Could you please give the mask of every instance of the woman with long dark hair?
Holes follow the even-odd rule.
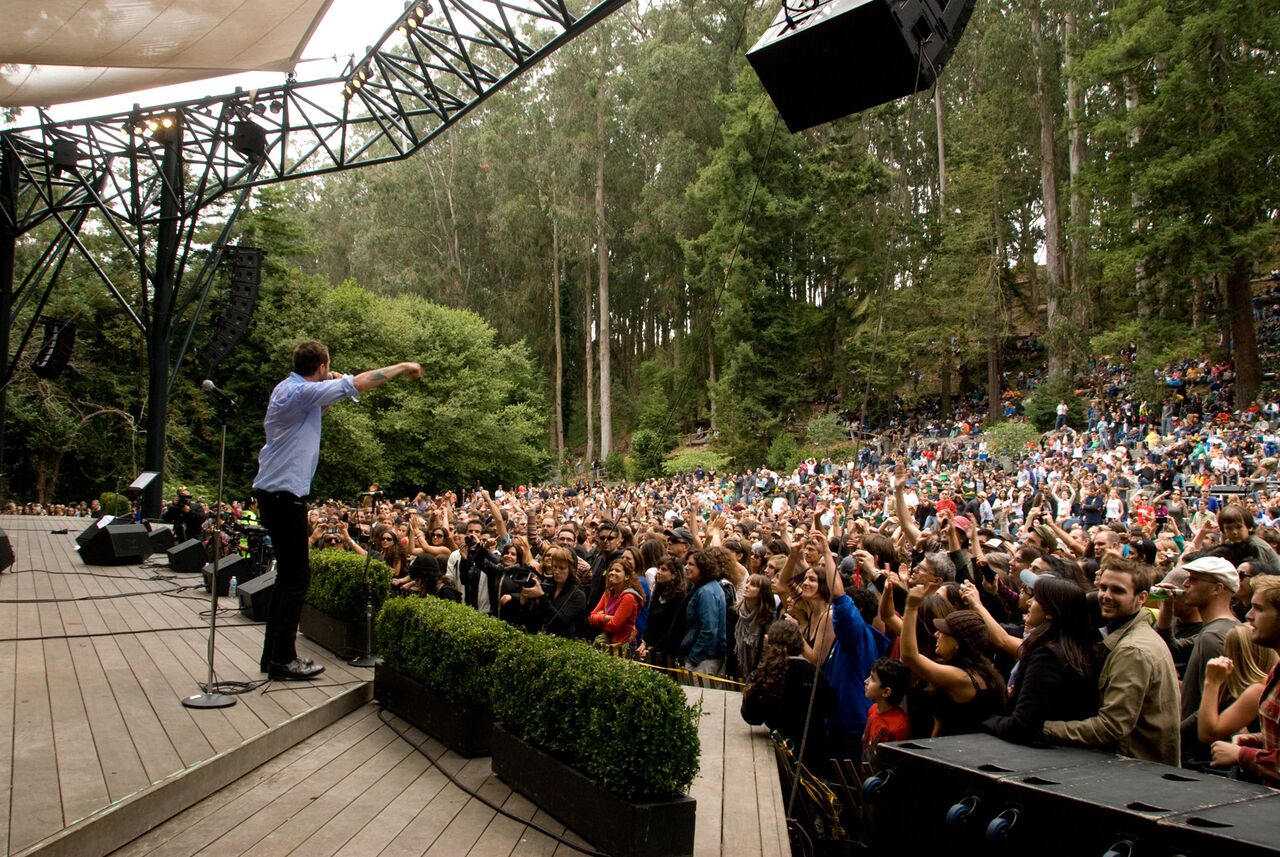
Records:
[[[755,574],[749,576],[745,582],[742,595],[733,608],[737,615],[733,643],[735,674],[743,678],[749,676],[759,661],[765,630],[772,622],[775,616],[775,606],[771,581],[763,575]]]
[[[688,593],[688,588],[682,564],[674,556],[666,554],[657,561],[653,594],[649,608],[649,622],[643,634],[641,645],[637,649],[637,656],[651,664],[667,667],[675,666],[681,641],[684,634],[685,606]]]
[[[1097,652],[1097,631],[1091,626],[1086,593],[1075,583],[1050,574],[1036,577],[1024,622],[1026,631],[1019,660],[1011,677],[1007,714],[988,717],[982,724],[983,729],[1005,740],[1020,743],[1040,743],[1045,720],[1083,720],[1096,714],[1098,702],[1097,681],[1099,664]]]
[[[944,618],[935,620],[935,660],[922,654],[917,644],[917,614],[928,591],[927,585],[916,585],[909,590],[905,614],[902,620],[901,658],[915,674],[933,687],[934,738],[976,732],[987,717],[1001,710],[1004,704],[1005,682],[985,652],[990,644],[984,621],[974,610],[954,610]]]
[[[824,718],[833,706],[834,697],[823,673],[802,656],[803,642],[798,626],[786,620],[777,620],[768,626],[760,662],[751,674],[742,695],[741,713],[744,720],[754,725],[765,724],[789,744],[798,756],[804,743],[803,762],[815,770],[829,755]]]

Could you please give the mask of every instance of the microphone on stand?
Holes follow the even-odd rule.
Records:
[[[224,405],[233,409],[238,409],[235,401],[229,394],[217,387],[215,383],[210,379],[205,379],[201,386],[204,391],[211,394],[221,401]]]

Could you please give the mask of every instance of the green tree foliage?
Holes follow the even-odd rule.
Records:
[[[1012,458],[1019,457],[1025,453],[1029,444],[1037,443],[1041,434],[1034,426],[1024,422],[1002,422],[988,429],[984,435],[992,454],[999,457]]]
[[[806,440],[809,445],[816,447],[824,447],[833,446],[848,440],[848,433],[835,413],[827,412],[809,420],[806,433]]]
[[[800,461],[798,445],[793,435],[786,431],[781,431],[773,438],[768,450],[766,462],[772,469],[783,472],[792,470]]]
[[[1065,401],[1068,406],[1068,426],[1080,430],[1084,425],[1086,404],[1078,395],[1069,378],[1060,375],[1049,377],[1035,387],[1024,403],[1024,411],[1029,422],[1039,431],[1048,431],[1054,428],[1057,416],[1056,409],[1061,402]]]

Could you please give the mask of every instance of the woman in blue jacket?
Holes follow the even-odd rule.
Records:
[[[718,565],[703,551],[689,553],[685,566],[686,580],[692,589],[686,608],[686,629],[681,645],[681,653],[689,669],[695,672],[711,675],[721,675],[727,650],[727,606],[723,589],[719,583]]]

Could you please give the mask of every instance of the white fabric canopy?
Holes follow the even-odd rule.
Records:
[[[0,106],[51,105],[246,71],[290,71],[333,0],[0,0]]]

